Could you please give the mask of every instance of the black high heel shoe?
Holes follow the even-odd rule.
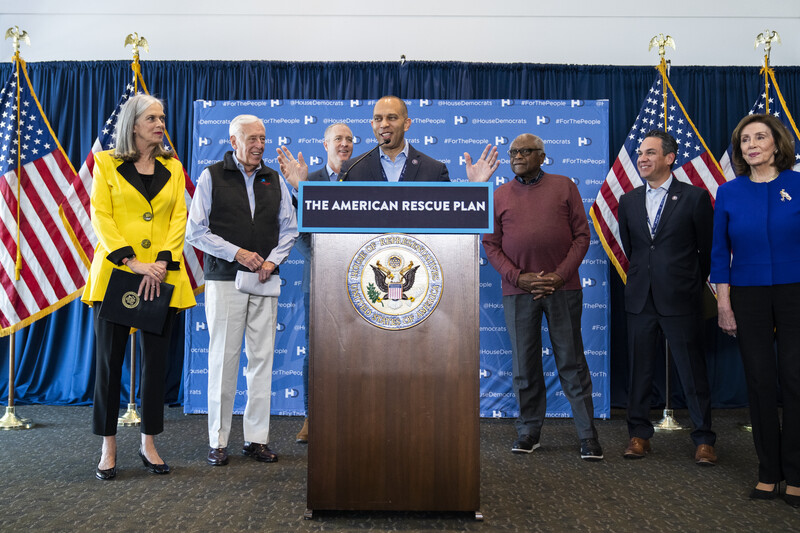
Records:
[[[141,449],[139,451],[139,455],[142,460],[145,467],[151,473],[160,475],[169,474],[170,468],[166,463],[158,464],[154,464],[149,462],[143,453]]]
[[[784,492],[784,501],[789,505],[794,508],[800,508],[800,495],[792,495]]]
[[[779,494],[780,483],[775,483],[773,489],[768,491],[758,489],[754,487],[749,495],[749,498],[755,500],[771,500],[776,499]]]
[[[99,466],[96,469],[96,478],[102,480],[111,480],[115,478],[117,473],[116,468],[116,455],[115,458],[115,465],[109,469],[100,469]]]

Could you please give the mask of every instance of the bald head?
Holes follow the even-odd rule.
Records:
[[[377,101],[374,108],[371,123],[375,137],[381,145],[383,152],[393,160],[398,153],[403,150],[405,143],[404,135],[411,125],[406,104],[400,98],[393,96],[385,96]]]

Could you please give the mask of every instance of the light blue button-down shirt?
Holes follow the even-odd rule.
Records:
[[[666,204],[665,195],[667,194],[672,182],[673,178],[671,175],[665,182],[655,189],[651,187],[648,182],[646,186],[646,206],[648,217],[648,226],[652,236],[657,228],[658,227],[653,227],[659,212],[659,206],[660,208],[663,200]]]
[[[329,180],[333,182],[338,180],[338,175],[337,173],[333,171],[329,164],[326,164],[326,169],[328,174]]]
[[[208,216],[211,208],[211,192],[212,184],[210,172],[207,167],[201,174],[198,180],[188,216],[186,234],[186,241],[199,250],[219,258],[233,262],[240,247],[210,232]],[[296,213],[291,201],[291,196],[283,179],[278,177],[281,190],[281,198],[278,216],[279,222],[279,236],[277,246],[272,249],[266,260],[278,265],[282,263],[288,255],[294,242],[298,235]],[[261,167],[261,163],[249,176],[234,154],[233,158],[244,179],[250,206],[251,219],[254,213],[255,201],[253,186],[255,175]]]
[[[408,141],[406,141],[403,149],[396,157],[394,162],[384,153],[383,148],[379,148],[380,152],[380,160],[386,176],[387,180],[391,182],[398,182],[407,161],[409,149],[409,145]]]

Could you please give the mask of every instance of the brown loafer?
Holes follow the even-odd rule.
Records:
[[[706,444],[702,444],[697,447],[695,455],[695,461],[697,465],[704,466],[714,466],[717,461],[717,457],[714,451],[714,447],[710,445]]]
[[[266,444],[258,443],[245,442],[243,447],[242,454],[251,457],[260,462],[277,462],[278,458],[277,454],[271,451]]]
[[[650,452],[651,450],[649,439],[644,439],[636,437],[632,437],[623,455],[627,459],[640,459],[644,457],[646,453]]]

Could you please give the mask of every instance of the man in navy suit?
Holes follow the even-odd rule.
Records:
[[[630,263],[625,290],[625,306],[628,324],[629,378],[627,418],[630,441],[623,457],[633,459],[642,458],[649,450],[654,429],[649,417],[653,373],[657,364],[663,364],[664,344],[658,340],[662,332],[670,347],[694,427],[691,437],[696,447],[695,463],[705,466],[714,465],[717,459],[713,448],[716,436],[711,430],[710,397],[703,342],[702,295],[710,269],[710,253],[712,238],[713,208],[707,191],[680,181],[671,173],[678,147],[674,137],[660,130],[653,130],[646,134],[638,151],[637,167],[641,178],[648,183],[623,195],[619,205],[619,226],[622,245]]]
[[[403,100],[395,96],[386,96],[379,99],[375,105],[371,125],[379,146],[378,150],[372,150],[343,164],[340,179],[344,181],[440,181],[445,182],[450,181],[448,170],[444,164],[420,152],[405,140],[405,133],[410,128],[412,121],[409,117],[407,106]],[[499,166],[496,149],[489,144],[474,165],[469,154],[465,152],[466,170],[469,181],[486,182]]]

